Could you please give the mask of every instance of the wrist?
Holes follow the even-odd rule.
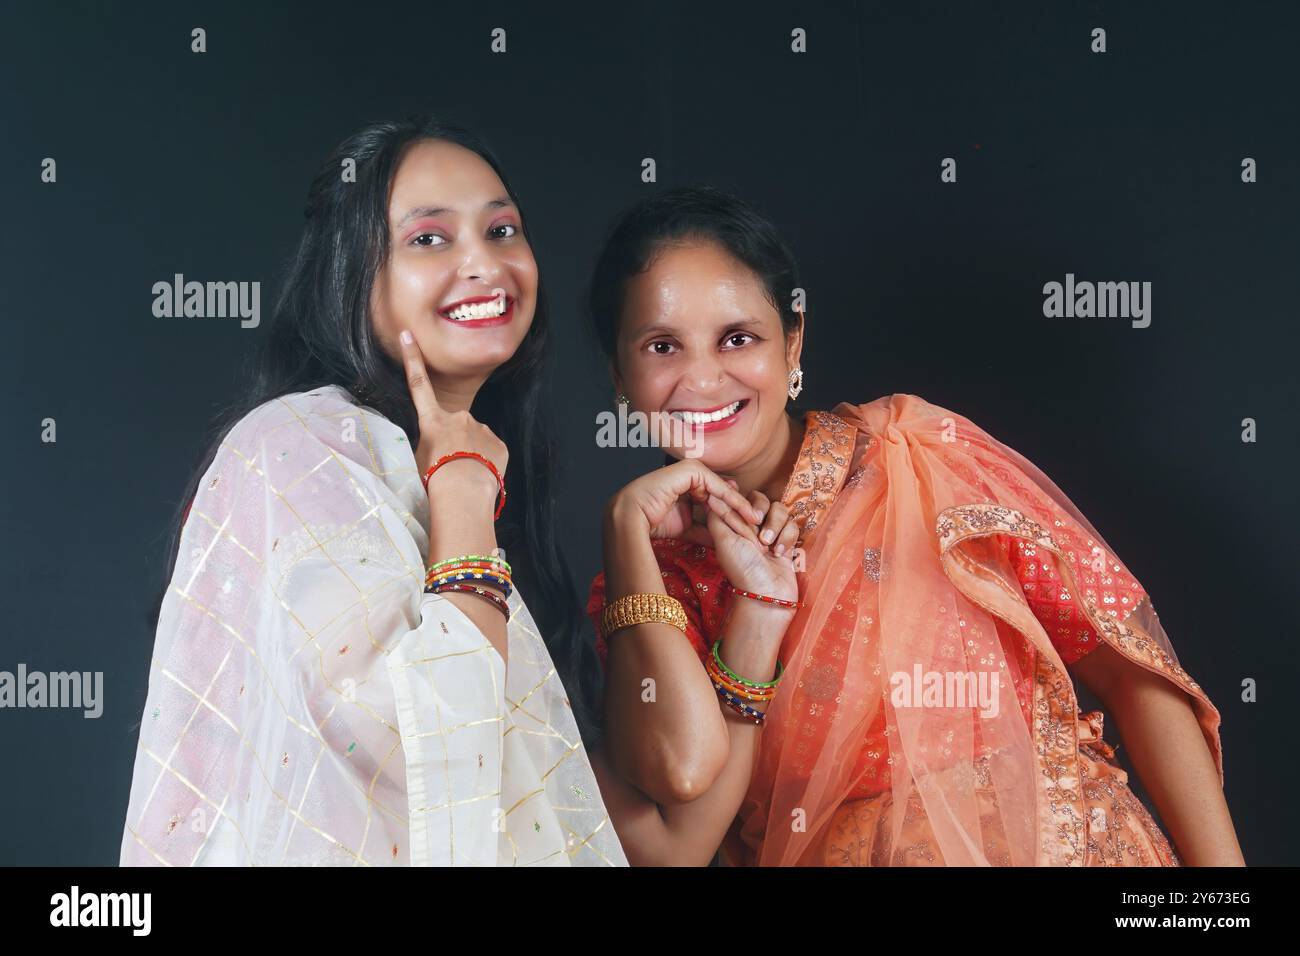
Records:
[[[428,479],[426,490],[432,503],[451,500],[459,507],[471,502],[486,501],[491,507],[499,493],[500,486],[495,476],[482,463],[472,459],[453,459],[439,467]]]
[[[716,655],[708,663],[711,679],[716,689],[721,681],[723,687],[751,707],[763,711],[774,695],[782,677],[782,669],[778,661],[778,649],[743,639],[724,639],[718,644]]]
[[[491,528],[484,529],[444,528],[430,536],[428,552],[425,563],[426,570],[431,565],[437,562],[467,554],[494,554],[497,547],[497,541]]]
[[[621,492],[609,499],[604,512],[603,525],[605,534],[609,537],[616,537],[629,534],[649,537],[649,523],[640,507],[634,502],[625,497]]]
[[[742,582],[728,577],[728,582],[732,588],[784,602],[798,602],[799,598],[797,581],[757,581],[749,580]],[[772,609],[789,611],[793,616],[794,608],[785,608],[778,604],[765,602],[757,598],[735,594],[736,601]]]
[[[737,634],[768,645],[779,646],[797,611],[739,596],[733,596],[731,611],[724,634]]]

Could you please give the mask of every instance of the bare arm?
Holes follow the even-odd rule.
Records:
[[[1073,671],[1112,714],[1135,769],[1155,804],[1184,863],[1195,866],[1245,866],[1214,761],[1186,694],[1161,676],[1139,666],[1105,644],[1071,666]]]
[[[430,511],[428,564],[462,554],[491,554],[496,548],[493,504],[497,491],[496,479],[481,463],[457,458],[437,470],[428,480]],[[417,411],[420,435],[415,454],[417,467],[422,475],[433,462],[450,451],[472,451],[493,462],[500,473],[505,471],[509,450],[487,427],[474,420],[468,411],[449,411],[441,405],[418,346],[403,333],[401,340],[402,357],[413,402]],[[508,633],[504,615],[477,596],[453,592],[446,597],[475,624],[508,664]]]
[[[691,800],[709,789],[722,771],[729,751],[728,729],[711,684],[692,646],[675,627],[660,622],[624,628],[610,643],[606,668],[605,711],[608,756],[619,775],[654,802],[668,804]],[[647,522],[641,510],[616,497],[606,510],[604,525],[604,560],[607,602],[631,593],[666,593],[651,544]],[[646,679],[653,680],[653,700],[647,700]]]
[[[430,504],[429,563],[463,554],[493,554],[497,546],[491,508],[497,491],[492,475],[480,464],[471,460],[454,460],[441,468],[429,479],[428,490]],[[494,607],[475,595],[462,593],[447,593],[446,597],[474,622],[508,664],[508,643],[506,618]]]
[[[609,765],[604,751],[593,757],[593,766],[613,822],[628,858],[634,866],[706,866],[717,851],[734,819],[747,792],[762,731],[758,726],[722,705],[705,677],[715,711],[723,718],[728,747],[722,767],[703,794],[689,801],[655,802]],[[750,680],[770,680],[774,672],[780,643],[793,612],[742,600],[733,607],[723,632],[719,654],[732,670]],[[703,675],[698,659],[691,653],[692,666]],[[756,710],[766,710],[766,703],[749,701]]]

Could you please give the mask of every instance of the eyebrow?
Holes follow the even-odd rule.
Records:
[[[456,210],[443,206],[421,206],[413,208],[396,224],[396,228],[400,228],[414,219],[426,217],[434,217],[448,213],[454,214]],[[496,209],[515,205],[508,197],[502,197],[488,201],[483,208],[487,210]]]
[[[632,337],[637,339],[647,336],[665,334],[675,335],[680,331],[677,327],[661,324],[657,324],[633,331]],[[760,328],[763,324],[759,319],[747,316],[736,320],[719,323],[720,328]]]

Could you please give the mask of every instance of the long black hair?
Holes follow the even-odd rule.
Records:
[[[275,303],[269,326],[247,369],[239,401],[222,410],[171,522],[168,564],[147,621],[153,632],[174,570],[185,513],[227,433],[246,413],[279,396],[337,384],[402,428],[414,449],[420,429],[403,367],[386,354],[375,338],[369,302],[377,273],[389,255],[388,205],[391,183],[407,146],[425,140],[453,142],[478,154],[494,169],[520,213],[525,236],[531,236],[523,207],[490,149],[468,130],[429,116],[369,125],[343,140],[323,163],[308,190],[303,233]],[[583,690],[594,668],[594,651],[581,635],[580,616],[571,573],[555,541],[554,460],[548,404],[543,397],[549,318],[544,289],[539,283],[535,315],[527,335],[511,359],[493,372],[475,398],[471,412],[510,448],[510,494],[497,528],[498,542],[512,561],[515,579],[552,654],[584,737],[593,727],[590,693]],[[355,181],[345,181],[342,172],[349,160],[355,164]]]
[[[606,358],[615,361],[618,330],[627,280],[649,268],[657,254],[666,246],[694,242],[715,243],[752,272],[762,285],[766,297],[777,311],[787,335],[798,329],[799,315],[791,308],[794,290],[801,287],[798,267],[794,256],[773,222],[748,202],[735,195],[711,186],[685,186],[657,193],[634,204],[617,219],[598,258],[588,290],[588,310],[595,337]]]

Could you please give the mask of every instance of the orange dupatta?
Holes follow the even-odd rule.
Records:
[[[807,865],[823,862],[833,823],[851,807],[863,737],[884,710],[889,769],[887,790],[871,800],[873,834],[864,854],[872,865],[902,865],[921,859],[948,865],[1081,865],[1087,831],[1080,746],[1100,736],[1096,720],[1083,720],[1062,657],[1028,603],[1009,561],[1006,536],[1070,593],[1097,636],[1132,661],[1165,677],[1188,694],[1223,782],[1218,712],[1198,684],[1183,670],[1144,590],[1064,493],[1032,463],[961,416],[902,393],[859,406],[840,404],[832,413],[809,413],[810,430],[784,498],[804,525],[803,609],[798,611],[781,648],[786,674],[768,717],[751,786],[722,852],[735,865]],[[923,701],[898,690],[917,674],[945,679],[949,697]],[[982,672],[993,692],[979,708],[951,698]]]

